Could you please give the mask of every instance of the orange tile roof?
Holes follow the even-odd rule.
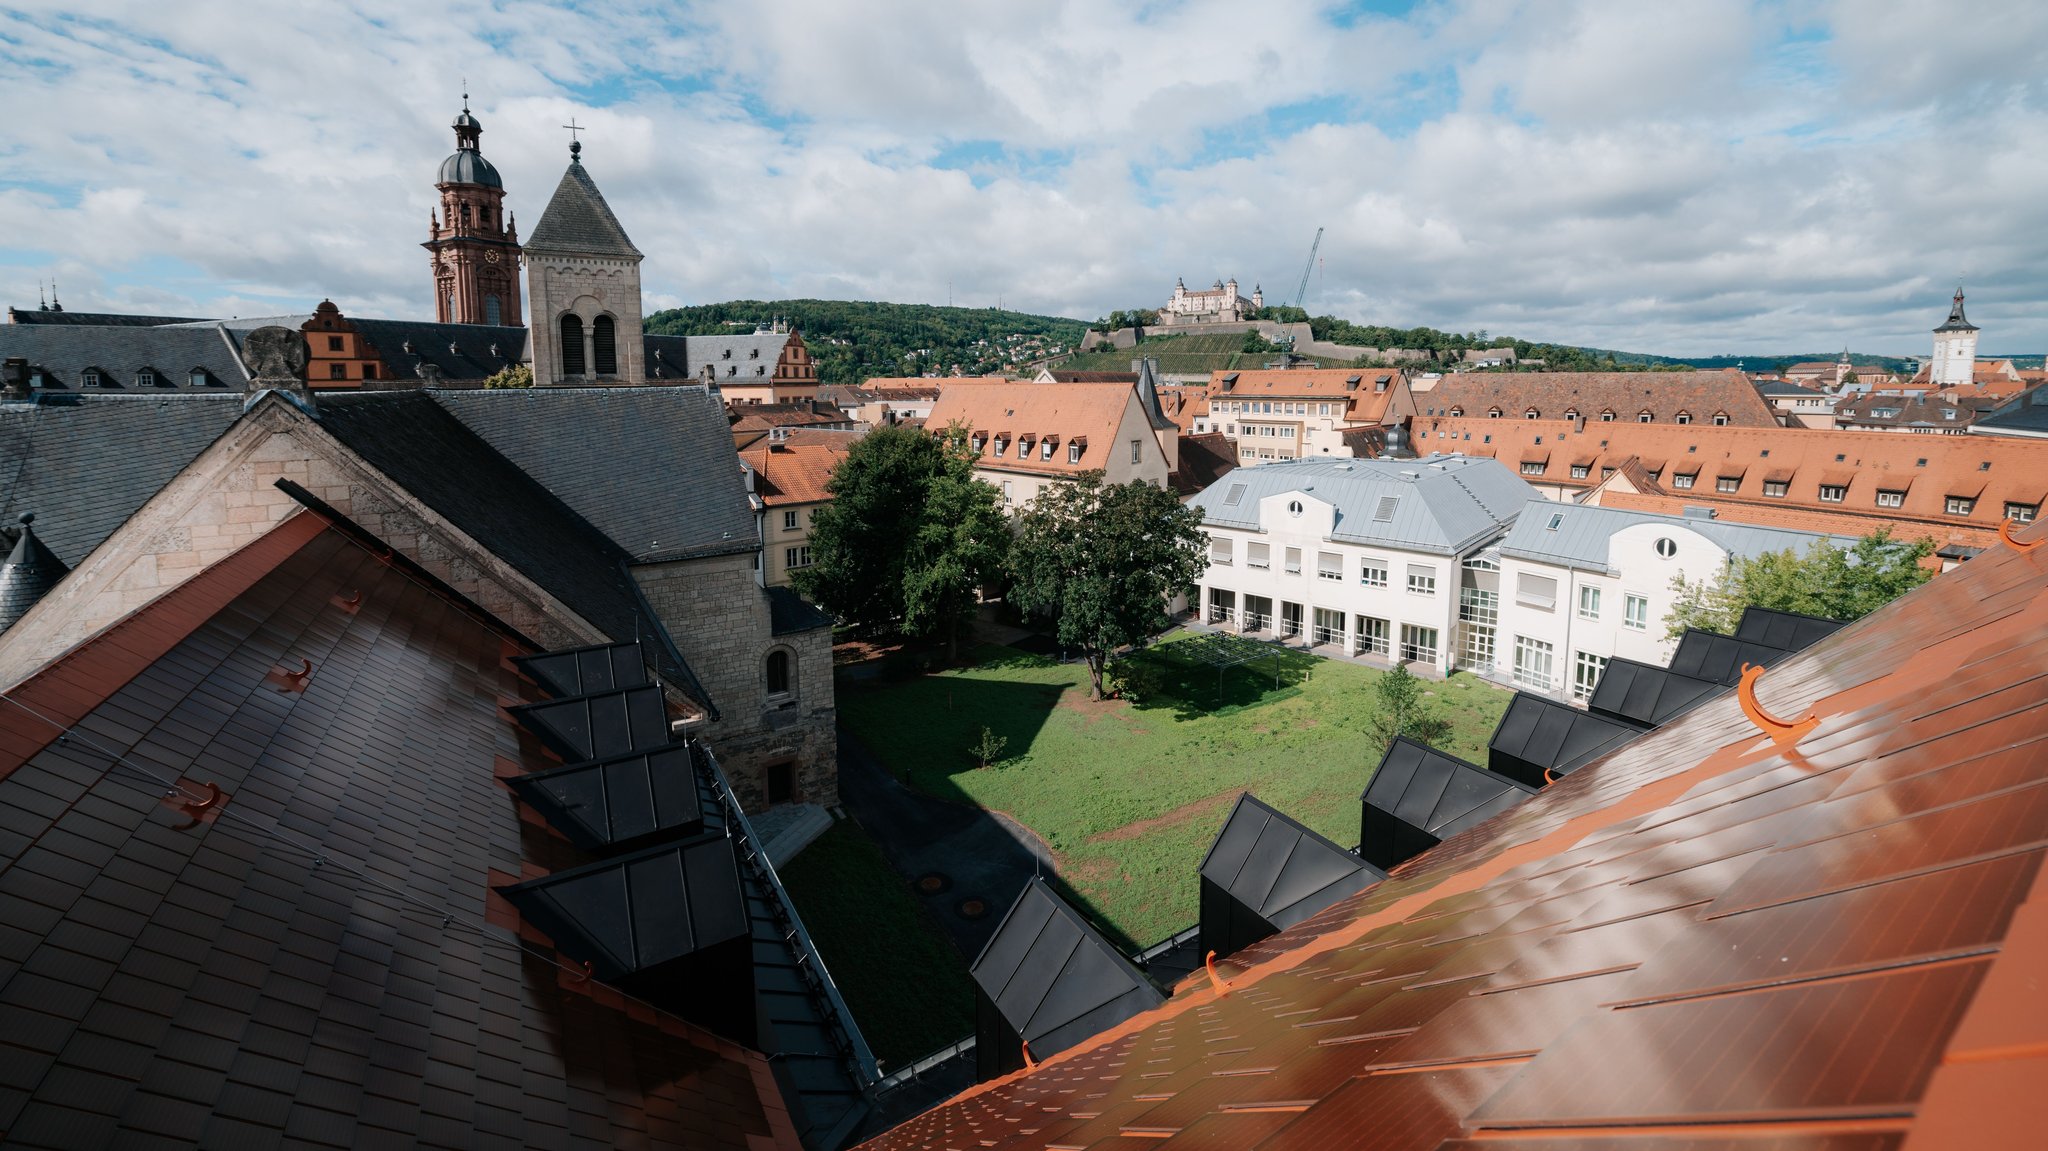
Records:
[[[1208,388],[1212,399],[1233,398],[1344,400],[1351,404],[1345,418],[1350,423],[1371,423],[1381,421],[1396,392],[1405,384],[1405,372],[1397,368],[1341,368],[1333,369],[1283,369],[1212,371]],[[1390,383],[1382,390],[1377,387],[1379,378],[1386,377]]]
[[[1163,1005],[1026,1069],[971,1090],[866,1144],[877,1151],[923,1148],[1250,1148],[1267,1151],[1513,1147],[1762,1148],[2024,1147],[2038,1144],[2048,1052],[2048,1003],[2038,985],[2048,957],[2048,758],[2048,549],[2029,555],[2002,547],[1771,668],[1758,687],[1767,711],[1816,721],[1791,747],[1766,738],[1728,691],[1395,869],[1388,879],[1217,964],[1222,988],[1198,971]]]
[[[1725,461],[1753,462],[1735,493],[1722,493],[1705,477],[1690,489],[1675,488],[1668,472],[1648,494],[1662,511],[1707,505],[1733,521],[1845,535],[1862,535],[1883,526],[1908,539],[1931,536],[1939,542],[1981,547],[1991,543],[2007,503],[2038,504],[2048,492],[2048,443],[2023,438],[1919,435],[1795,428],[1758,428],[1587,422],[1582,428],[1561,420],[1487,419],[1421,419],[1415,421],[1413,447],[1421,453],[1456,451],[1514,461],[1538,439],[1563,449],[1540,474],[1523,473],[1530,481],[1584,488],[1601,482],[1603,470],[1639,456],[1649,471],[1663,472],[1669,463],[1695,459],[1717,467]],[[1900,508],[1879,509],[1874,502],[1878,477],[1887,473],[1916,477]],[[1818,488],[1836,470],[1851,478],[1842,503],[1821,503]],[[1974,486],[1981,492],[1969,515],[1948,515],[1946,498]],[[1765,496],[1765,482],[1789,484],[1784,497]],[[1604,491],[1601,502],[1642,508]],[[1585,477],[1571,475],[1575,462],[1589,469]]]
[[[1105,467],[1127,410],[1134,403],[1135,386],[1128,383],[1043,383],[1008,381],[949,380],[926,422],[928,428],[943,429],[957,423],[972,433],[984,433],[988,440],[977,462],[980,467],[1024,473],[1071,474]],[[1016,446],[1024,435],[1032,437],[1035,445],[1051,437],[1057,444],[1051,460],[1042,459],[1042,450],[1034,447],[1029,460],[1016,460]],[[1079,462],[1069,463],[1068,446],[1078,438],[1084,441]],[[1004,458],[993,456],[993,443],[1000,438],[1007,444]]]
[[[758,441],[740,450],[740,459],[756,473],[755,492],[768,507],[823,502],[832,499],[826,488],[833,470],[862,432],[812,430],[795,430],[782,442]]]
[[[1178,426],[1183,437],[1190,435],[1194,420],[1209,416],[1209,397],[1207,387],[1198,385],[1160,386],[1157,391],[1163,413]]]
[[[1421,400],[1420,416],[1448,416],[1455,410],[1468,417],[1483,417],[1494,407],[1510,418],[1523,418],[1530,408],[1538,410],[1540,419],[1566,419],[1568,410],[1595,422],[1603,410],[1613,411],[1619,420],[1635,421],[1643,410],[1651,411],[1654,424],[1673,424],[1680,413],[1688,413],[1693,423],[1711,423],[1716,413],[1725,413],[1733,426],[1776,427],[1776,417],[1747,376],[1736,368],[1713,371],[1645,372],[1467,373],[1445,378]]]

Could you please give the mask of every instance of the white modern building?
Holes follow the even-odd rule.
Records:
[[[1464,594],[1469,613],[1477,600],[1497,619],[1483,646],[1468,637],[1458,665],[1506,678],[1528,690],[1587,699],[1611,658],[1622,657],[1660,666],[1667,664],[1676,642],[1665,637],[1677,595],[1673,579],[1682,576],[1688,583],[1714,579],[1735,559],[1786,551],[1802,554],[1823,537],[1840,547],[1854,542],[1809,533],[1696,518],[1546,501],[1526,508],[1498,546],[1486,553],[1499,571],[1472,574],[1489,588],[1468,588]]]
[[[1492,459],[1444,455],[1421,460],[1303,459],[1237,468],[1189,501],[1203,510],[1211,560],[1200,590],[1203,620],[1248,634],[1277,636],[1349,653],[1396,659],[1443,674],[1456,665],[1463,567],[1496,541],[1531,502],[1552,507],[1508,468]]]

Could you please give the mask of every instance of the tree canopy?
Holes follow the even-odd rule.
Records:
[[[974,609],[978,589],[999,577],[1008,532],[995,489],[972,478],[971,464],[959,436],[935,437],[917,429],[884,425],[855,442],[826,485],[834,500],[813,512],[812,566],[791,573],[796,590],[866,635],[898,628],[911,636],[945,635],[952,647],[960,620]]]
[[[1010,562],[1013,601],[1025,612],[1052,616],[1060,643],[1082,651],[1090,671],[1092,698],[1104,697],[1103,671],[1110,654],[1127,645],[1140,645],[1167,625],[1166,598],[1193,585],[1205,568],[1206,538],[1200,530],[1201,511],[1182,505],[1171,491],[1138,481],[1107,486],[1099,473],[1087,473],[1073,483],[1048,485],[1020,518]]]
[[[800,299],[773,301],[742,300],[663,310],[647,318],[645,328],[651,334],[712,335],[743,333],[776,320],[791,322],[803,336],[823,384],[856,384],[873,376],[893,377],[957,371],[972,375],[993,372],[1075,350],[1086,326],[1080,321],[987,308],[952,307],[861,301]]]
[[[1745,607],[1756,606],[1846,621],[1866,615],[1931,578],[1934,572],[1920,563],[1935,550],[1933,540],[1901,541],[1883,528],[1844,549],[1819,540],[1802,556],[1789,550],[1736,560],[1712,580],[1688,581],[1681,575],[1671,582],[1677,593],[1667,637],[1679,638],[1688,626],[1732,635]]]

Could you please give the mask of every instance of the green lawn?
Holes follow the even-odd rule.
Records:
[[[838,698],[839,717],[895,774],[928,793],[1008,813],[1041,835],[1060,859],[1060,876],[1127,944],[1146,945],[1196,921],[1196,869],[1235,795],[1246,789],[1345,846],[1357,843],[1360,794],[1383,752],[1363,733],[1379,672],[1290,652],[1282,657],[1277,688],[1273,662],[1231,670],[1218,694],[1216,672],[1177,659],[1171,640],[1138,657],[1151,667],[1154,689],[1138,702],[1089,703],[1085,666],[1055,664],[1006,648],[982,647],[976,666],[869,687],[845,685]],[[1447,750],[1477,762],[1510,695],[1467,674],[1425,686],[1456,730]],[[982,770],[967,752],[985,725],[1009,739],[1003,762]]]
[[[927,1054],[973,1031],[972,984],[958,952],[933,923],[866,833],[850,819],[842,819],[778,872],[861,1031],[880,1062],[895,1065]]]

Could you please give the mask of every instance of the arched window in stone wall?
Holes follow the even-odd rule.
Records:
[[[559,323],[561,343],[561,371],[564,376],[579,376],[585,373],[584,339],[584,328],[580,317],[572,313],[566,313],[561,316]]]
[[[775,699],[792,696],[795,692],[795,657],[787,648],[776,648],[768,654],[765,664],[765,687],[770,698]]]
[[[485,322],[490,325],[497,325],[501,323],[502,314],[499,296],[494,293],[485,295],[484,301]]]
[[[593,348],[595,372],[600,375],[617,375],[615,323],[609,315],[599,315],[593,322]]]

